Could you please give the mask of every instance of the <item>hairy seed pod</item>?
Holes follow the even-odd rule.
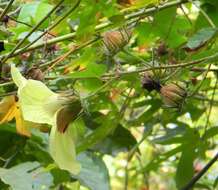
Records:
[[[142,87],[150,92],[154,90],[158,91],[159,92],[161,88],[161,86],[160,82],[154,79],[153,78],[152,74],[148,72],[145,72],[142,77],[141,84],[142,82]]]
[[[169,85],[162,86],[160,92],[163,99],[163,101],[166,107],[173,108],[181,109],[182,106],[184,102],[187,95],[185,89],[180,86],[176,84],[167,84]]]
[[[123,30],[111,31],[105,32],[103,35],[103,42],[106,48],[110,53],[114,54],[116,53],[126,45],[128,44],[130,38],[130,34],[131,32],[126,29],[121,29]]]

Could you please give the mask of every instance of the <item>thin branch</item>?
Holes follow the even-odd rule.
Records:
[[[9,55],[8,53],[6,54],[1,55],[0,58],[1,59],[5,57],[13,57],[20,54],[34,50],[43,47],[46,43],[46,45],[50,45],[67,40],[74,38],[76,34],[77,33],[73,32],[56,38],[51,39],[46,42],[44,42],[33,45],[30,47],[26,49],[21,48],[16,51]],[[125,20],[128,20],[136,18],[142,16],[146,17],[147,16],[150,14],[154,13],[157,9],[157,7],[154,7],[146,9],[146,11],[142,10],[139,11],[133,14],[133,13],[125,15]],[[170,2],[163,5],[158,6],[158,10],[162,10],[188,2],[188,0],[175,0],[177,1]],[[112,23],[108,21],[108,22],[103,23],[96,26],[96,32],[104,29],[109,27],[113,25],[113,23]]]
[[[216,73],[216,80],[212,94],[211,101],[210,99],[209,106],[209,111],[206,122],[204,130],[204,135],[206,133],[209,122],[212,109],[215,95],[216,89],[218,82],[218,77]]]
[[[125,172],[124,185],[124,190],[128,190],[128,186],[129,176],[128,166],[129,164],[128,157],[126,161],[127,162],[125,168],[124,167]]]
[[[1,22],[4,16],[5,16],[12,5],[14,1],[15,0],[10,0],[10,1],[6,7],[3,11],[0,16],[0,20]]]
[[[9,16],[9,19],[12,20],[17,23],[22,24],[28,27],[32,28],[35,27],[25,22],[21,21],[18,20],[11,16]],[[48,34],[54,37],[57,37],[55,35],[49,32],[48,33]],[[38,31],[44,32],[44,30],[40,30]]]
[[[206,68],[202,68],[194,67],[196,68],[192,68],[191,71],[196,72],[204,72],[208,70]],[[211,69],[209,69],[209,72],[218,72],[218,67],[217,69],[215,68]]]
[[[35,32],[44,21],[48,19],[51,15],[64,1],[65,0],[61,0],[47,15],[46,13],[46,16],[42,18],[30,32],[18,43],[6,57],[4,57],[1,63],[2,64],[6,62],[13,54],[20,46],[21,48],[21,46],[29,36],[31,36],[33,32]]]
[[[205,11],[199,6],[194,2],[192,1],[194,0],[188,0],[192,3],[193,3],[194,6],[199,9],[200,12],[207,21],[212,28],[216,28],[216,25],[214,23]]]
[[[79,5],[81,1],[82,0],[78,0],[75,5],[71,8],[59,19],[55,22],[49,27],[40,35],[34,40],[29,44],[23,48],[21,49],[25,50],[26,49],[35,43],[40,39],[46,34],[48,33],[48,31],[52,30],[54,28],[59,24],[71,14]]]
[[[205,165],[205,166],[197,175],[192,178],[188,184],[184,186],[181,190],[188,190],[192,189],[192,188],[195,184],[208,170],[218,159],[218,153],[213,157],[215,158],[213,158],[209,161],[207,165]]]
[[[95,42],[96,42],[101,38],[96,38],[94,39],[89,41],[79,46],[74,47],[72,48],[67,52],[63,55],[61,55],[53,60],[50,61],[46,63],[42,64],[38,67],[43,68],[44,68],[48,66],[50,66],[50,68],[55,66],[56,65],[60,62],[67,58],[70,55],[74,52],[75,52],[94,43]]]
[[[191,26],[193,26],[193,24],[191,20],[187,14],[186,13],[182,5],[179,6],[183,13],[186,18]]]
[[[190,97],[194,96],[196,93],[197,95],[197,93],[200,89],[203,84],[203,83],[205,80],[211,67],[212,63],[210,63],[206,71],[205,70],[205,74],[199,85],[197,86],[189,96]]]
[[[125,71],[117,73],[118,72],[114,73],[109,73],[104,75],[104,77],[110,77],[118,75],[120,76],[123,75],[127,75],[137,73],[139,73],[152,70],[169,69],[173,68],[186,67],[202,63],[206,61],[212,61],[218,59],[218,53],[214,53],[216,54],[206,57],[196,60],[184,63],[177,64],[171,65],[165,65],[156,67],[146,68],[142,67],[144,68],[137,69],[132,71]]]
[[[137,70],[129,71],[117,72],[117,71],[113,73],[107,73],[103,75],[102,76],[103,79],[106,78],[119,77],[124,75],[128,75],[136,73],[139,73],[152,70],[169,69],[173,68],[186,67],[198,64],[203,63],[207,61],[213,61],[217,59],[218,59],[218,53],[214,53],[216,54],[206,57],[196,60],[184,63],[177,64],[173,65],[166,65],[154,67],[149,68],[145,67],[136,69]],[[6,82],[8,83],[4,83],[0,84],[0,87],[5,86],[11,85],[11,82]],[[58,77],[68,78],[72,78],[69,76],[63,76],[59,75]],[[50,64],[47,63],[43,65],[40,67],[44,67]],[[56,79],[57,77],[56,75],[53,79]],[[92,77],[87,77],[90,78]],[[94,76],[93,78],[95,78]],[[85,77],[84,79],[86,79]]]

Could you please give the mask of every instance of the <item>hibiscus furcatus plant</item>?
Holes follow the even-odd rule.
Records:
[[[27,79],[21,75],[20,71],[12,64],[11,69],[12,78],[18,89],[18,95],[19,101],[18,101],[24,120],[36,123],[45,124],[51,125],[51,130],[49,138],[49,147],[51,156],[55,162],[61,169],[66,170],[75,175],[79,173],[81,168],[80,164],[76,159],[75,140],[76,142],[76,127],[75,127],[77,120],[76,120],[78,116],[82,109],[80,102],[78,97],[74,96],[68,96],[61,94],[55,93],[48,88],[45,84],[40,81],[29,79]]]

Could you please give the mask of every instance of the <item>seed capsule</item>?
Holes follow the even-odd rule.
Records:
[[[182,106],[184,102],[187,95],[186,91],[180,86],[176,84],[169,84],[162,87],[160,91],[161,95],[163,99],[163,101],[166,107],[173,108],[181,109]]]
[[[126,45],[128,44],[130,37],[130,31],[125,30],[127,29],[121,29],[123,30],[113,31],[109,31],[104,33],[103,36],[103,42],[106,48],[110,53],[114,54],[116,53]]]

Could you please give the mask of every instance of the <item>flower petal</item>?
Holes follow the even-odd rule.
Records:
[[[18,69],[13,65],[11,65],[11,75],[13,80],[18,87],[22,87],[26,84],[27,80],[27,79],[23,77]]]
[[[56,112],[62,105],[66,100],[62,99],[59,98],[59,95],[53,92],[43,83],[39,81],[35,80],[28,80],[23,77],[19,71],[15,66],[12,66],[11,69],[12,78],[18,87],[18,93],[19,101],[23,116],[24,120],[25,120],[37,123],[42,123],[53,124],[54,118]]]
[[[28,80],[25,86],[20,90],[19,95],[19,99],[24,119],[30,121],[38,123],[44,123],[53,124],[54,116],[57,110],[61,107],[61,103],[58,99],[58,95],[53,92],[48,88],[42,82],[33,80]]]
[[[60,133],[57,129],[57,128],[56,124],[52,126],[52,128],[50,136],[50,153],[52,157],[58,166],[59,167],[64,170],[66,170],[75,175],[77,175],[80,171],[81,167],[79,163],[76,159],[76,154],[74,141],[73,137],[75,136],[75,129],[73,126],[69,126],[65,132],[66,133]]]

